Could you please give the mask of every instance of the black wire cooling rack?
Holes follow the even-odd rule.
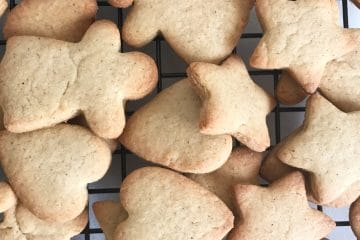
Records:
[[[154,40],[155,44],[155,53],[154,57],[158,68],[158,73],[159,81],[157,85],[156,93],[159,93],[163,88],[164,79],[177,79],[186,77],[186,72],[179,72],[173,73],[163,71],[162,58],[162,45],[164,40],[162,37],[158,37]],[[301,113],[305,112],[305,107],[285,107],[278,104],[273,111],[274,117],[274,134],[275,142],[279,143],[281,139],[281,113],[287,112],[288,113]],[[127,162],[131,153],[122,146],[119,146],[117,150],[114,152],[113,159],[118,159],[120,156],[121,162],[121,172],[118,173],[122,180],[128,175],[127,166]],[[253,70],[249,71],[249,73],[252,77],[259,76],[266,76],[272,78],[274,85],[274,89],[276,89],[277,84],[281,71]],[[115,194],[119,193],[119,188],[106,188],[88,187],[89,198],[94,195]],[[93,236],[103,233],[100,228],[92,228],[89,223],[81,234],[83,236],[79,239],[91,240]],[[346,29],[349,27],[348,4],[348,0],[341,0],[342,4],[343,20],[343,25]],[[116,20],[119,30],[122,27],[124,16],[122,9],[117,9]],[[260,39],[263,34],[259,32],[260,33],[244,33],[241,37],[241,39]],[[349,221],[336,221],[336,227],[343,227],[350,226]],[[106,1],[98,1],[99,9],[110,6]],[[17,0],[9,0],[10,9],[14,8],[16,4]],[[0,45],[5,47],[6,41],[4,40],[0,40]],[[323,211],[322,206],[317,206],[318,210]],[[130,116],[133,112],[128,111],[126,116]],[[122,41],[122,46],[121,51],[124,52],[124,45]],[[90,210],[89,212],[89,220],[90,218]],[[336,240],[335,238],[330,240]],[[234,52],[236,52],[235,48]]]

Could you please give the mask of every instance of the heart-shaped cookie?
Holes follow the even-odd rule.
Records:
[[[0,162],[12,188],[21,203],[35,215],[39,218],[45,220],[52,222],[64,222],[75,218],[83,211],[87,203],[88,196],[86,187],[88,183],[96,181],[103,177],[109,167],[111,158],[111,153],[106,143],[101,139],[95,136],[89,131],[79,126],[74,126],[62,124],[51,128],[20,134],[16,134],[5,131],[0,132]]]
[[[120,142],[131,151],[144,159],[182,172],[197,173],[205,173],[213,171],[222,166],[226,161],[231,153],[232,145],[232,139],[230,135],[205,135],[200,133],[199,124],[201,101],[193,89],[188,79],[177,82],[160,93],[151,101],[145,105],[132,115],[128,121],[123,133],[120,138]]]
[[[149,240],[170,239],[174,240],[195,239],[204,239],[221,240],[233,226],[233,222],[234,218],[232,213],[221,200],[212,193],[191,180],[178,173],[158,167],[146,167],[133,172],[126,178],[121,187],[120,194],[121,204],[128,213],[129,217],[125,221],[119,222],[113,235],[113,239],[131,240],[135,239],[140,240]]]

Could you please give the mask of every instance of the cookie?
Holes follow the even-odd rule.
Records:
[[[95,136],[89,131],[79,126],[74,126],[61,124],[54,127],[21,134],[16,134],[5,131],[0,132],[0,162],[4,172],[8,180],[20,202],[37,217],[48,222],[66,222],[80,215],[86,206],[88,198],[87,189],[87,184],[98,180],[104,176],[109,167],[111,159],[111,153],[106,143],[101,139]]]
[[[326,70],[322,78],[320,88],[321,93],[335,105],[340,109],[346,112],[356,111],[360,110],[360,92],[357,87],[360,81],[360,71],[359,73],[360,65],[360,29],[350,29],[352,35],[358,44],[354,50],[347,54],[341,57],[331,61],[326,65]]]
[[[0,17],[3,15],[8,7],[8,1],[6,0],[0,0]]]
[[[336,106],[340,109],[346,112],[351,112],[360,110],[360,91],[358,91],[356,87],[360,80],[360,73],[356,70],[360,68],[359,60],[360,62],[360,47],[357,47],[348,53],[327,63],[319,86],[320,92]],[[292,83],[291,76],[283,75],[279,82],[277,90],[278,99],[283,103],[288,104],[294,104],[304,99],[305,95],[304,92],[301,96],[301,88]],[[349,31],[358,44],[360,42],[360,31],[357,29],[351,29]],[[282,91],[279,89],[285,89]]]
[[[253,0],[229,0],[225,1],[211,0],[206,1],[198,0],[113,0],[109,2],[118,7],[126,7],[132,3],[134,4],[125,20],[122,31],[123,39],[130,45],[136,47],[141,47],[147,44],[155,38],[160,33],[179,56],[189,63],[198,61],[205,62],[217,63],[229,56],[236,45],[248,21],[250,13],[255,1]]]
[[[5,240],[18,240],[22,239],[27,240],[45,240],[49,239],[56,240],[68,240],[72,237],[80,233],[85,227],[88,221],[87,212],[86,210],[79,216],[72,220],[64,223],[51,223],[41,220],[36,217],[20,203],[18,203],[13,191],[7,183],[1,182],[0,185],[0,192],[2,193],[2,197],[8,197],[8,201],[12,204],[4,204],[0,201],[0,212],[4,213],[4,218],[0,225],[0,239]]]
[[[308,196],[308,200],[316,204],[319,204],[312,195],[311,188],[308,183],[309,183],[309,177],[307,172],[290,166],[280,161],[277,156],[279,149],[280,149],[296,136],[299,131],[300,133],[300,128],[296,129],[296,130],[274,147],[266,157],[261,165],[260,174],[262,178],[269,182],[273,182],[293,172],[297,171],[301,171],[306,177],[306,185]],[[338,198],[331,202],[324,204],[329,207],[337,208],[349,206],[358,196],[360,193],[360,181],[351,186]]]
[[[189,179],[180,174],[164,169],[156,167],[148,167],[134,171],[126,178],[121,187],[120,192],[121,205],[125,208],[129,215],[129,217],[118,225],[113,236],[114,239],[119,239],[130,240],[128,239],[147,240],[170,239],[174,240],[193,239],[206,239],[221,240],[232,229],[234,217],[231,212],[221,200],[212,193]]]
[[[319,85],[326,63],[351,51],[356,45],[349,32],[339,25],[339,12],[336,0],[304,1],[272,0],[256,0],[256,7],[257,14],[265,33],[259,44],[256,48],[250,60],[250,64],[254,67],[264,69],[286,69],[289,73],[307,93],[314,93]],[[331,39],[337,39],[333,42]]]
[[[72,220],[62,223],[49,223],[45,221],[39,219],[23,206],[19,205],[16,209],[16,217],[20,228],[23,234],[31,239],[37,240],[56,239],[64,239],[68,240],[72,237],[78,235],[85,228],[88,221],[87,210],[84,210],[79,216]]]
[[[0,182],[0,194],[1,192],[0,199],[0,213],[2,213],[14,206],[16,203],[16,197],[13,191],[10,186],[6,183],[4,182]]]
[[[352,1],[356,6],[360,8],[360,0],[352,0]]]
[[[360,117],[359,112],[350,113],[348,114],[341,111],[317,93],[310,97],[307,103],[305,118],[302,128],[296,135],[279,149],[277,155],[280,160],[286,164],[309,172],[310,176],[310,184],[313,197],[321,204],[326,204],[340,197],[351,186],[360,182],[360,164],[357,160],[360,151],[358,147],[360,132],[358,128],[360,121]]]
[[[327,236],[335,227],[335,222],[320,211],[310,208],[307,201],[303,175],[299,172],[295,172],[273,183],[267,188],[251,185],[246,185],[240,184],[235,186],[235,196],[240,213],[243,217],[243,220],[232,232],[228,240],[243,239],[260,239],[265,240],[269,239],[289,240],[287,239],[299,240],[303,239],[312,240],[317,240]]]
[[[126,8],[132,5],[133,4],[133,0],[108,0],[108,3],[112,5],[113,6],[120,8]]]
[[[114,240],[113,235],[116,229],[118,224],[122,222],[128,218],[128,215],[124,208],[122,207],[120,203],[111,201],[100,201],[102,202],[97,202],[93,204],[93,207],[94,213],[105,235],[106,239],[107,240]]]
[[[186,176],[198,183],[215,194],[235,213],[235,208],[233,194],[232,195],[233,186],[240,183],[259,184],[257,176],[258,176],[259,171],[262,159],[262,154],[260,153],[254,152],[249,149],[245,147],[238,147],[233,150],[229,158],[223,166],[217,170],[213,172],[206,174],[189,174]]]
[[[295,171],[299,170],[284,163],[280,161],[277,155],[279,150],[289,141],[290,141],[300,132],[301,128],[297,128],[299,129],[296,129],[289,135],[276,145],[274,147],[267,155],[263,161],[260,170],[260,176],[264,179],[269,182],[273,182]]]
[[[13,36],[17,36],[22,35],[47,37],[65,41],[74,42],[80,41],[86,31],[94,21],[97,10],[98,9],[96,0],[22,0],[8,15],[3,30],[4,37],[7,39]]]
[[[223,165],[230,155],[232,148],[232,139],[230,135],[221,135],[213,136],[201,134],[198,126],[200,115],[201,100],[193,90],[191,85],[188,79],[183,79],[162,91],[151,101],[134,113],[127,122],[126,126],[123,133],[120,137],[120,142],[129,150],[144,159],[173,169],[180,172],[197,173],[206,173],[214,171]]]
[[[239,141],[254,151],[261,152],[265,151],[270,145],[270,138],[266,121],[266,117],[276,105],[275,99],[260,87],[251,79],[243,62],[239,57],[232,55],[220,66],[207,63],[192,63],[187,71],[190,81],[203,102],[200,115],[200,129],[201,133],[210,135],[229,134],[233,135]]]
[[[276,97],[279,101],[281,103],[285,105],[294,105],[299,103],[305,99],[308,95],[298,83],[285,71],[284,70],[280,77],[276,87]]]
[[[119,53],[120,45],[120,37],[119,32],[115,24],[109,21],[104,20],[95,22],[86,33],[82,41],[77,44],[44,38],[25,36],[12,37],[8,40],[6,52],[0,67],[1,81],[0,92],[1,96],[0,101],[4,111],[4,124],[9,131],[18,133],[30,131],[51,126],[69,119],[77,115],[82,111],[91,130],[100,137],[112,139],[117,138],[121,133],[125,124],[124,104],[125,100],[132,100],[140,98],[151,92],[156,85],[157,79],[157,71],[155,63],[149,56],[139,52]]]
[[[350,210],[350,223],[353,230],[355,234],[359,239],[360,237],[360,198],[352,204]]]
[[[88,128],[89,128],[88,123],[87,123],[85,118],[84,115],[80,115],[74,118],[69,120],[67,123],[78,125]],[[116,139],[103,139],[108,145],[108,146],[113,154],[116,151],[118,144]]]

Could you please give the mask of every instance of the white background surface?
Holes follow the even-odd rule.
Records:
[[[111,168],[105,178],[96,183],[90,184],[89,188],[118,188],[121,182],[121,158],[119,154],[113,156],[113,162]],[[182,60],[178,58],[165,42],[162,42],[162,71],[168,73],[181,72],[185,72],[186,66]],[[303,119],[303,112],[292,112],[290,113],[281,113],[280,117],[281,123],[281,138],[287,136],[290,132],[301,124]],[[247,62],[259,39],[241,39],[238,45],[237,50],[238,54],[242,56],[245,62]],[[356,239],[349,227],[337,227],[328,238],[332,240],[354,240]],[[348,221],[348,208],[338,209],[324,208],[324,212],[337,221]],[[360,28],[360,10],[356,8],[353,4],[349,2],[349,27],[354,28]],[[273,94],[273,76],[253,76],[254,80],[268,91]],[[149,164],[133,155],[127,155],[127,173],[135,169]],[[110,7],[100,7],[98,15],[98,19],[105,18],[117,21],[117,9]],[[257,21],[255,13],[253,12],[248,26],[245,33],[260,33],[261,29]],[[106,199],[118,199],[118,194],[94,194],[89,196],[90,206],[96,201]],[[269,127],[272,137],[272,144],[275,144],[275,127],[274,114],[271,114],[268,119]],[[136,109],[155,95],[155,91],[151,96],[137,102],[132,102],[128,104],[128,110],[132,111]],[[153,42],[141,50],[155,57],[155,43]],[[90,208],[90,228],[99,228],[98,224]],[[162,79],[164,88],[172,84],[175,79]],[[95,240],[100,240],[104,239],[103,234],[93,234],[90,239]],[[79,240],[84,239],[84,236],[79,236],[73,239]],[[341,1],[339,1],[340,13],[342,16],[342,10]],[[131,50],[125,46],[125,51]],[[303,106],[304,102],[298,105]]]

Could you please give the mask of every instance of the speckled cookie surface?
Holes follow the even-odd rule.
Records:
[[[138,47],[144,46],[152,40],[160,33],[177,53],[181,57],[188,63],[196,61],[218,63],[229,55],[235,47],[246,24],[247,24],[251,9],[254,4],[255,0],[229,0],[225,1],[211,0],[204,1],[202,0],[130,0],[113,0],[109,2],[115,6],[125,7],[133,2],[133,5],[125,20],[122,32],[124,40],[129,44]]]
[[[285,71],[283,71],[280,78],[279,79],[276,89],[276,97],[279,101],[281,103],[287,105],[294,105],[299,103],[305,99],[308,95],[298,83],[292,78],[290,74]]]
[[[135,171],[128,176],[123,183],[120,192],[121,205],[125,208],[129,215],[127,219],[118,225],[114,234],[114,239],[131,240],[135,239],[140,240],[189,240],[194,239],[203,240],[207,239],[220,240],[228,233],[233,226],[233,216],[231,212],[221,200],[212,193],[189,179],[177,173],[165,169],[154,167],[147,167]]]
[[[305,185],[303,177],[298,171],[289,175],[273,183],[267,188],[251,185],[242,185],[240,184],[235,187],[235,192],[236,200],[243,220],[232,232],[228,240],[245,239],[254,239],[271,240],[275,239],[284,240],[301,240],[305,239],[310,240],[317,240],[327,236],[335,226],[335,222],[321,212],[313,209],[309,207],[306,196]]]
[[[262,159],[262,154],[252,151],[245,147],[240,147],[233,150],[229,158],[223,166],[217,170],[213,172],[206,174],[189,174],[186,176],[198,183],[207,189],[214,193],[234,212],[235,212],[234,198],[233,193],[233,188],[236,184],[243,183],[254,184],[258,184],[258,180],[257,178]]]
[[[286,164],[279,160],[277,155],[279,150],[296,136],[299,132],[300,128],[295,130],[288,136],[275,146],[265,158],[261,166],[260,173],[261,177],[270,182],[273,182],[295,171],[300,170]],[[360,181],[351,186],[336,199],[323,205],[336,208],[345,207],[349,206],[358,196],[360,193]],[[306,183],[308,198],[308,200],[314,203],[319,204],[312,195],[311,186],[309,186],[309,177],[307,171],[302,171],[306,176]]]
[[[1,181],[0,186],[0,191],[2,199],[7,198],[7,204],[0,200],[0,212],[4,214],[4,218],[0,224],[0,239],[5,240],[68,240],[72,237],[80,233],[85,227],[88,221],[87,210],[84,210],[79,216],[72,220],[62,223],[51,223],[41,220],[35,216],[20,203],[18,203],[13,191],[7,183]]]
[[[232,148],[232,139],[230,135],[221,135],[213,136],[201,134],[198,126],[199,124],[201,101],[193,90],[189,80],[185,79],[180,81],[165,89],[150,102],[145,105],[132,115],[128,121],[123,133],[120,138],[120,142],[128,149],[137,155],[144,159],[182,172],[197,173],[207,173],[215,170],[223,165],[230,155]]]
[[[297,128],[289,135],[276,145],[274,147],[267,155],[262,163],[260,170],[260,173],[261,177],[270,182],[272,182],[281,178],[285,176],[294,171],[295,171],[295,168],[288,165],[280,161],[277,155],[279,150],[280,149],[289,141],[293,139],[300,130],[300,128]]]
[[[319,94],[314,94],[308,101],[306,109],[305,120],[301,129],[296,135],[279,149],[277,155],[280,160],[286,164],[298,168],[303,169],[310,173],[310,184],[313,197],[321,204],[329,203],[338,198],[349,188],[360,181],[360,162],[357,160],[360,153],[358,146],[360,139],[360,134],[359,130],[360,118],[359,112],[349,113],[344,113],[338,109]]]
[[[191,83],[202,100],[202,106],[200,116],[200,129],[203,134],[215,135],[222,134],[231,134],[250,149],[260,152],[265,151],[270,145],[270,138],[266,121],[266,117],[276,105],[275,99],[260,87],[251,79],[243,62],[239,57],[232,55],[219,66],[214,64],[204,63],[192,63],[187,71]]]
[[[359,239],[360,237],[360,197],[358,200],[353,203],[350,209],[350,223],[353,230],[355,234]]]
[[[70,238],[79,234],[85,227],[88,221],[87,212],[86,210],[79,216],[74,219],[64,223],[50,223],[39,219],[35,216],[22,205],[18,205],[18,206],[8,210],[4,214],[4,222],[0,223],[0,239],[5,240],[70,240]]]
[[[352,29],[348,31],[350,31],[357,43],[357,47],[349,53],[341,57],[331,61],[327,65],[324,74],[321,81],[320,88],[321,93],[335,105],[340,109],[346,112],[359,111],[360,109],[360,91],[358,87],[360,80],[360,29]]]
[[[336,0],[302,1],[274,0],[256,0],[256,7],[257,14],[265,33],[259,44],[252,55],[250,62],[253,67],[265,69],[286,69],[306,92],[310,93],[314,93],[318,87],[327,62],[343,55],[352,50],[356,45],[348,31],[339,26],[339,12]],[[332,41],[332,39],[337,39],[337,41]]]
[[[55,127],[21,134],[16,134],[5,131],[0,132],[0,162],[4,172],[7,177],[12,188],[21,203],[35,215],[41,219],[52,222],[64,222],[75,218],[83,211],[87,204],[88,196],[86,187],[88,183],[96,181],[104,176],[109,167],[111,159],[111,153],[106,143],[101,139],[95,136],[89,131],[81,127],[62,124]]]
[[[83,35],[95,19],[95,16],[98,8],[96,0],[23,0],[11,11],[7,17],[3,30],[5,39],[15,36],[25,35],[30,36],[38,36],[55,38],[55,39],[73,42],[80,41]]]
[[[19,36],[8,39],[6,52],[0,67],[1,78],[0,83],[0,99],[4,112],[4,125],[10,131],[19,133],[51,126],[69,119],[83,112],[90,128],[98,135],[104,138],[117,138],[121,133],[125,124],[124,105],[125,100],[138,99],[150,92],[155,87],[157,80],[157,71],[155,63],[149,56],[138,52],[120,53],[120,38],[119,31],[116,25],[109,21],[104,20],[93,23],[80,43],[75,44],[51,39],[27,36]]]
[[[107,201],[100,201],[102,202],[98,202],[94,203],[93,207],[94,213],[105,235],[106,239],[107,240],[115,240],[114,236],[113,236],[116,229],[118,225],[119,224],[128,218],[128,215],[124,208],[123,208],[119,202]]]

